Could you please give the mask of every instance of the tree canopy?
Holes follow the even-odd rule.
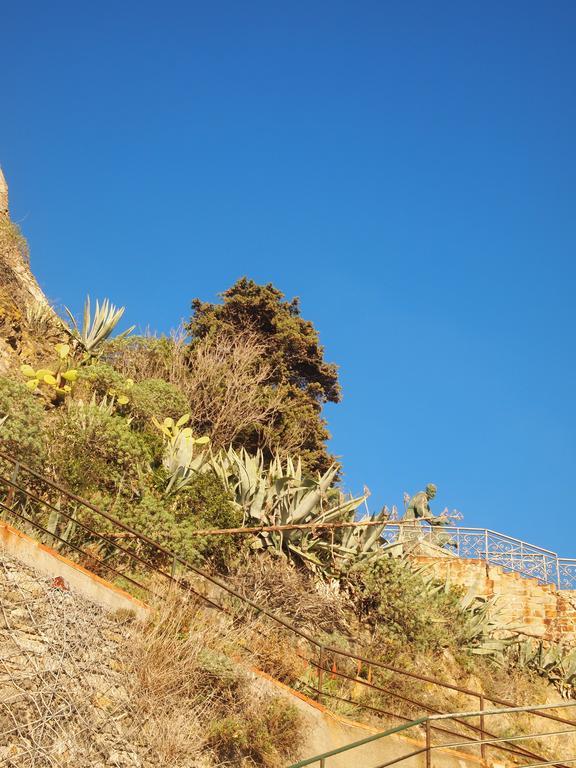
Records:
[[[283,293],[272,284],[260,285],[244,276],[222,294],[222,303],[212,303],[194,299],[192,303],[193,314],[187,326],[192,340],[192,348],[218,334],[229,334],[233,337],[240,333],[253,332],[263,342],[265,351],[262,360],[268,367],[268,374],[262,388],[262,398],[281,395],[280,403],[266,424],[256,424],[246,429],[237,441],[250,450],[261,448],[271,453],[277,450],[298,450],[310,470],[325,470],[332,460],[325,443],[330,436],[321,414],[323,403],[340,401],[341,393],[338,378],[337,366],[324,360],[324,351],[313,323],[301,317],[298,297],[287,301]]]

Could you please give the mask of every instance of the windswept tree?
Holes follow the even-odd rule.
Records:
[[[198,351],[213,341],[228,336],[231,340],[247,333],[255,337],[261,347],[260,371],[266,370],[260,382],[263,400],[272,399],[274,405],[269,411],[265,420],[245,425],[235,441],[254,453],[259,447],[271,455],[275,451],[300,454],[307,469],[325,471],[332,461],[326,446],[326,440],[330,437],[325,421],[322,417],[322,407],[327,402],[339,402],[341,395],[336,365],[324,361],[324,351],[317,331],[311,322],[301,317],[298,298],[286,301],[283,293],[271,284],[260,285],[246,278],[242,278],[222,294],[222,303],[208,303],[195,298],[192,303],[193,314],[186,328],[191,337],[190,360],[192,365]]]

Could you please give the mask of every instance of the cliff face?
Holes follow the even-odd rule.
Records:
[[[19,366],[21,362],[29,362],[45,349],[48,339],[62,333],[62,329],[42,290],[30,270],[27,244],[17,225],[10,220],[8,187],[4,176],[0,168],[0,376]]]
[[[8,216],[9,211],[8,198],[8,189],[6,181],[0,166],[0,215]]]
[[[2,293],[8,291],[16,302],[22,302],[26,305],[32,302],[48,305],[46,297],[31,272],[28,261],[28,251],[26,243],[17,226],[10,220],[8,187],[4,176],[0,167],[0,276]]]

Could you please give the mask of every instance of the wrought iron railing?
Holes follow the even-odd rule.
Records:
[[[417,521],[413,523],[393,523],[386,526],[383,536],[387,542],[408,544],[427,543],[440,548],[444,554],[452,554],[461,558],[481,559],[492,565],[500,566],[506,570],[517,572],[525,577],[538,579],[542,583],[554,584],[560,589],[576,589],[576,558],[560,558],[557,553],[489,529],[457,526],[433,526]]]
[[[262,618],[268,624],[251,636],[256,642],[264,634],[266,649],[282,639],[291,641],[291,651],[300,663],[300,674],[286,681],[326,703],[336,702],[354,712],[409,724],[417,714],[443,714],[450,700],[468,698],[482,710],[488,705],[514,707],[514,703],[404,669],[322,642],[281,615],[253,601],[242,588],[237,588],[218,575],[203,570],[102,510],[6,454],[0,451],[0,515],[78,562],[87,569],[112,581],[139,596],[145,596],[156,591],[158,581],[175,585],[196,596],[209,606],[227,614],[236,622],[242,622],[247,613]],[[436,732],[461,739],[477,738],[478,732],[489,738],[500,738],[485,729],[481,715],[477,723],[453,718],[452,728],[434,726]],[[552,712],[541,712],[539,718],[576,727],[576,721],[568,720]],[[514,755],[539,758],[535,753],[520,746],[498,746]],[[272,655],[267,670],[274,674],[277,658]]]

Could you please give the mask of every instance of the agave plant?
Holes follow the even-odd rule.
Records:
[[[71,514],[67,516],[63,515],[60,510],[60,504],[58,501],[50,513],[46,526],[46,530],[50,533],[46,538],[46,542],[52,545],[56,550],[60,550],[64,544],[68,544],[71,540],[76,530],[76,510],[73,510]]]
[[[104,343],[111,335],[124,313],[125,307],[118,308],[107,299],[103,300],[101,305],[97,299],[93,317],[91,313],[90,297],[87,295],[84,306],[82,330],[80,329],[71,311],[66,306],[65,309],[72,322],[73,328],[72,333],[90,357],[98,356]],[[131,326],[116,337],[118,339],[124,338],[134,330],[135,326]]]
[[[512,660],[515,665],[524,669],[531,669],[554,685],[564,697],[573,697],[576,692],[576,649],[570,649],[558,644],[528,639],[518,643]]]
[[[358,506],[365,500],[366,495],[355,498],[346,498],[339,490],[332,487],[338,468],[335,464],[323,474],[314,479],[303,474],[301,461],[288,458],[283,460],[277,455],[267,468],[261,451],[251,456],[244,448],[239,451],[230,448],[210,457],[208,466],[231,494],[238,508],[242,511],[245,525],[259,524],[263,526],[310,524],[317,524],[350,520]],[[260,546],[273,548],[296,557],[323,575],[328,575],[327,565],[329,550],[322,538],[322,533],[312,528],[273,532],[262,531],[259,535]],[[372,543],[376,543],[377,535]]]
[[[340,530],[335,541],[324,541],[319,543],[319,547],[330,554],[332,577],[339,577],[348,572],[351,568],[363,565],[385,554],[393,554],[398,545],[386,543],[381,539],[390,517],[389,509],[385,505],[378,514],[366,514],[358,522],[379,523],[376,525],[352,526]],[[343,518],[341,522],[353,522],[355,517],[355,509],[351,509]]]

